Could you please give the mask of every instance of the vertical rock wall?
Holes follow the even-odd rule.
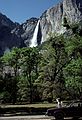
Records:
[[[76,22],[81,21],[82,19],[82,1],[80,0],[63,0],[63,2],[61,2],[55,6],[54,6],[51,8],[45,11],[40,18],[41,25],[42,35],[42,42],[43,42],[47,39],[48,35],[48,33],[53,32],[60,33],[58,34],[64,33],[66,29],[63,27],[63,19],[65,16],[70,24]]]

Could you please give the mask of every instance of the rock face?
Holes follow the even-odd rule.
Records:
[[[46,39],[49,32],[55,32],[60,33],[60,34],[65,32],[66,29],[64,28],[62,24],[63,24],[63,20],[65,16],[70,24],[71,23],[78,22],[82,20],[82,1],[80,0],[62,0],[64,1],[55,6],[51,8],[44,12],[40,18],[41,23],[42,37],[42,41],[43,43]]]
[[[25,47],[30,45],[30,42],[33,36],[35,28],[37,24],[38,20],[38,18],[32,18],[28,20],[27,21],[20,25],[19,23],[14,23],[8,18],[4,15],[0,13],[0,55],[1,55],[5,54],[3,53],[8,51],[12,48],[15,47]],[[39,30],[38,32],[38,38],[39,36]]]
[[[63,21],[64,17],[66,17],[69,24],[76,22],[82,21],[82,1],[80,0],[63,0],[63,1],[49,9],[44,12],[40,17],[41,18],[32,18],[28,20],[27,21],[20,25],[19,23],[14,23],[8,18],[4,15],[0,13],[0,55],[1,55],[6,51],[7,51],[13,47],[15,46],[18,47],[30,46],[36,27],[38,23],[38,19],[40,21],[38,27],[36,41],[35,41],[37,44],[38,45],[45,41],[47,39],[48,33],[52,32],[56,32],[60,34],[65,32],[67,28],[63,27]]]
[[[36,27],[38,20],[38,18],[32,18],[28,20],[25,21],[27,22],[22,23],[24,24],[19,25],[12,30],[12,33],[15,33],[16,35],[21,37],[21,38],[24,42],[26,46],[29,46],[31,40],[33,36],[35,27]]]
[[[0,14],[0,28],[3,26],[10,27],[8,28],[12,29],[17,26],[15,24],[15,22],[14,24],[11,20],[1,13]]]
[[[21,39],[22,38],[14,33],[12,33],[12,28],[13,30],[16,26],[17,27],[18,24],[14,23],[8,18],[4,15],[0,13],[0,56],[4,54],[4,52],[11,51],[9,50],[13,47],[21,47],[25,46],[24,41]]]

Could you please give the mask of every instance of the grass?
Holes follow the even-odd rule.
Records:
[[[38,104],[32,104],[20,105],[5,105],[5,104],[0,106],[2,108],[23,108],[21,107],[30,108],[48,108],[55,107],[57,105],[53,103],[40,103]]]
[[[18,115],[16,114],[21,115],[27,115],[25,114],[32,115],[40,115],[41,114],[42,115],[43,113],[44,115],[47,110],[48,109],[54,107],[55,107],[56,104],[50,103],[40,103],[38,104],[33,104],[19,105],[5,105],[5,104],[0,106],[1,108],[1,113],[2,117],[4,115],[10,115],[8,116],[13,115]]]

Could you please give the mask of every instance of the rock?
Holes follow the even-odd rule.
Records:
[[[69,24],[70,24],[81,21],[82,19],[82,1],[80,0],[63,0],[63,2],[61,2],[55,6],[45,11],[40,18],[41,25],[42,37],[42,42],[43,42],[47,39],[48,35],[48,33],[53,32],[55,32],[61,34],[65,32],[66,30],[65,26],[64,28],[63,25],[63,21],[64,17],[66,17]]]
[[[16,24],[14,23],[7,17],[1,13],[0,14],[0,27],[5,26],[10,27],[8,28],[12,29],[16,27]]]
[[[31,40],[33,36],[34,30],[38,21],[38,19],[36,18],[32,18],[28,20],[22,24],[17,26],[16,28],[12,30],[12,33],[14,33],[19,36],[21,37],[24,42],[26,46],[29,46]]]
[[[17,28],[17,24],[12,22],[11,20],[2,14],[0,12],[0,56],[4,54],[4,52],[8,52],[9,51],[14,47],[24,47],[25,46],[24,42],[21,37],[17,35],[14,33],[12,33],[12,28],[13,30],[16,26]]]

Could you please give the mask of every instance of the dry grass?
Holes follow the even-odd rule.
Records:
[[[49,108],[57,106],[55,105],[57,104],[49,103],[42,103],[38,104],[32,104],[20,105],[5,105],[5,104],[0,106],[2,108],[23,108],[21,107],[29,108],[33,108],[31,107],[36,108]]]

